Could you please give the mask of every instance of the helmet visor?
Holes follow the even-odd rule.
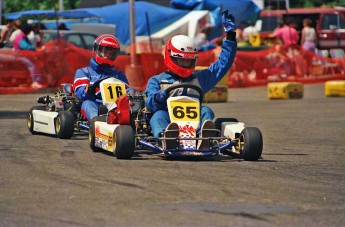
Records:
[[[105,59],[113,61],[116,59],[119,53],[119,49],[113,48],[114,47],[104,46],[99,46],[99,48],[97,52],[98,56]]]
[[[192,59],[191,58],[187,58],[173,57],[171,56],[172,61],[177,65],[183,68],[189,68],[187,69],[194,68],[195,68],[196,64],[196,58]]]

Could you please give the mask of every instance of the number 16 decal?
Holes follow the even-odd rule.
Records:
[[[125,84],[116,84],[112,83],[110,84],[103,84],[103,88],[104,88],[106,102],[110,102],[115,101],[121,96],[124,94],[126,94],[126,91]]]

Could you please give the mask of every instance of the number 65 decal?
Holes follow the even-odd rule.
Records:
[[[171,115],[172,120],[176,120],[193,121],[198,121],[199,119],[199,106],[197,102],[196,105],[192,105],[195,103],[189,103],[186,105],[179,103],[179,105],[174,105],[171,110],[172,116]]]

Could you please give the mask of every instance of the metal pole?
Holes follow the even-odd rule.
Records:
[[[134,0],[129,0],[129,5],[130,19],[129,17],[130,23],[130,33],[131,47],[131,51],[130,55],[131,63],[132,66],[137,65],[136,56],[136,48],[135,31],[135,9]]]
[[[2,0],[0,0],[0,26],[2,23],[2,17],[3,13],[2,15],[4,1]]]
[[[149,42],[150,50],[151,54],[153,52],[153,48],[151,35],[150,26],[148,14],[146,11],[145,14],[146,18],[147,30],[149,38]]]
[[[64,9],[63,0],[59,0],[59,9],[60,11],[64,11]]]

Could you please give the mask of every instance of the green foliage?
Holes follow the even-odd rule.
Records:
[[[30,10],[55,10],[53,9],[59,10],[59,0],[10,0],[6,0],[5,3],[4,12],[7,13],[17,12],[21,11]],[[66,10],[71,9],[75,9],[79,6],[80,2],[80,0],[63,0],[64,8]],[[55,4],[55,9],[54,6],[54,2]]]

